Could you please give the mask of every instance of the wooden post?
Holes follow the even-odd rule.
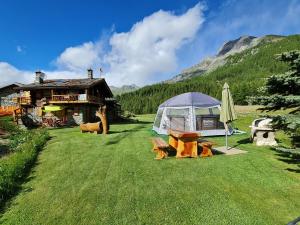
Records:
[[[51,89],[51,100],[54,101],[54,96],[53,98],[54,92],[54,91],[55,90]]]
[[[88,89],[85,89],[86,99],[86,100],[90,100],[88,98]]]

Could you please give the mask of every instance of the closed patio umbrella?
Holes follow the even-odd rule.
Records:
[[[228,148],[228,123],[237,119],[237,117],[234,108],[234,104],[230,91],[229,86],[226,82],[223,87],[222,94],[222,102],[220,116],[220,121],[224,123],[225,128],[226,132],[226,151]]]

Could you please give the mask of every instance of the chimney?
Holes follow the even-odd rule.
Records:
[[[88,76],[89,79],[93,79],[93,70],[91,68],[87,70]]]
[[[36,84],[40,84],[43,83],[45,74],[44,73],[40,71],[36,71],[35,73],[36,75],[35,82]]]

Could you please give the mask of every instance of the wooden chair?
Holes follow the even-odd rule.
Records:
[[[157,154],[155,159],[160,160],[167,157],[168,155],[167,148],[168,150],[169,146],[162,138],[154,138],[152,139],[153,147],[153,151],[157,153]]]

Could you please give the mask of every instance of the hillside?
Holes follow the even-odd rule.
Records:
[[[140,89],[139,88],[137,85],[133,84],[131,85],[124,85],[120,87],[112,86],[110,86],[110,88],[114,95],[119,95],[130,92]]]
[[[131,111],[138,114],[147,113],[155,113],[159,105],[164,101],[171,97],[185,92],[196,91],[202,92],[217,98],[221,100],[221,92],[223,83],[228,82],[232,92],[234,100],[236,104],[247,104],[246,97],[257,94],[257,88],[261,87],[264,83],[264,78],[268,76],[286,71],[287,67],[284,63],[278,62],[275,58],[275,54],[296,49],[300,49],[300,35],[291,35],[275,42],[264,41],[255,46],[238,53],[228,56],[226,63],[211,72],[175,83],[164,83],[146,86],[136,91],[117,96],[124,110]]]
[[[177,82],[197,76],[202,75],[208,72],[212,72],[219,67],[224,65],[228,60],[229,56],[233,55],[237,53],[242,52],[248,49],[256,46],[260,44],[265,43],[275,42],[281,40],[286,36],[270,35],[260,37],[248,36],[242,36],[234,40],[229,41],[224,43],[215,56],[207,57],[199,63],[191,67],[184,70],[179,74],[165,82],[172,83]]]

